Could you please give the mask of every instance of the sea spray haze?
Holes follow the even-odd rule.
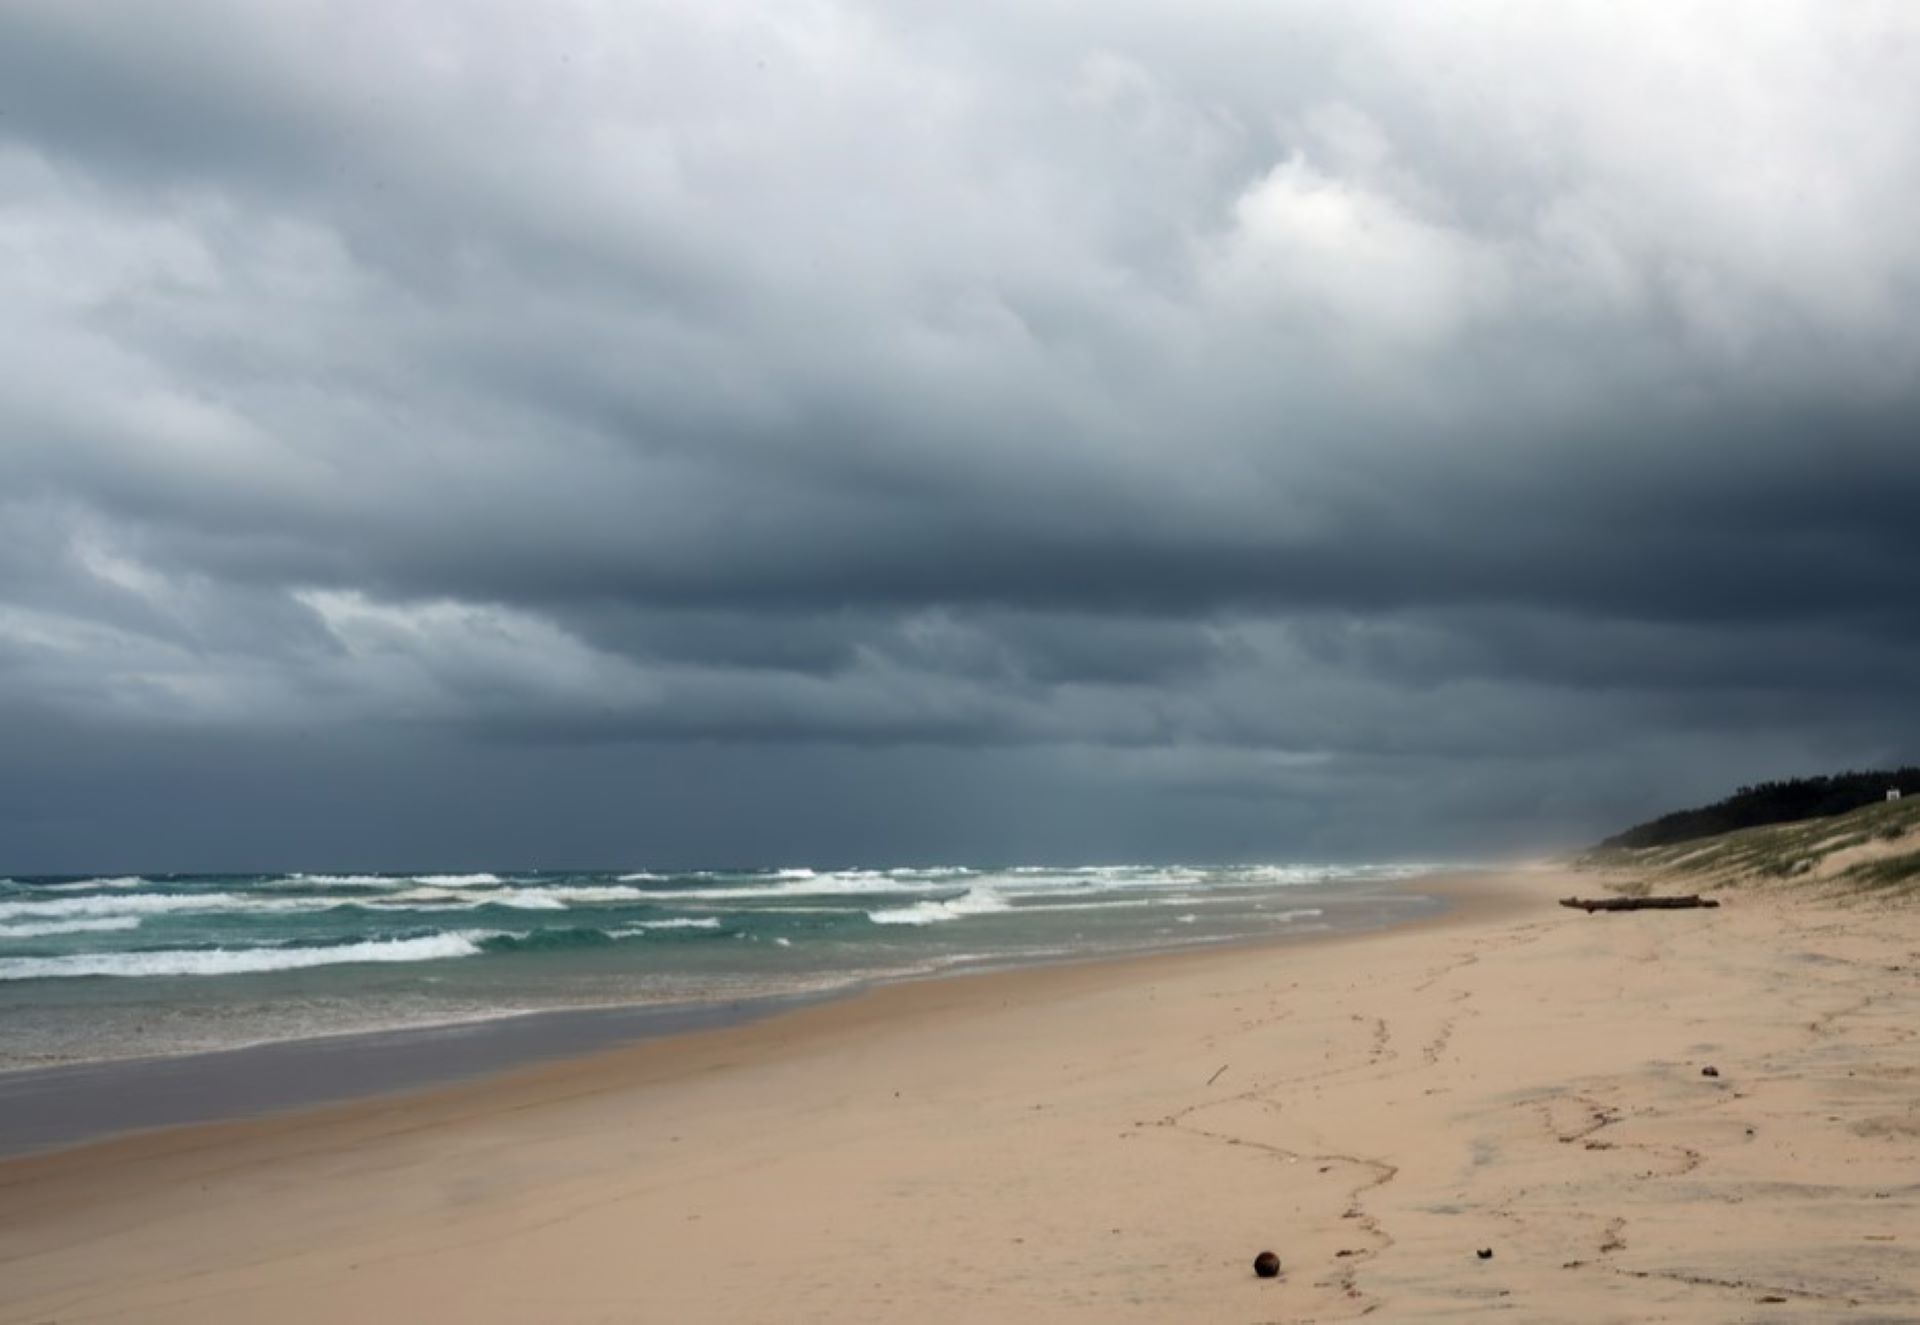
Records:
[[[334,1032],[454,1021],[566,1006],[722,1001],[843,989],[866,982],[989,965],[1066,959],[1379,924],[1428,904],[1390,886],[1430,867],[1399,864],[1137,867],[541,873],[196,875],[14,879],[0,882],[0,1066],[175,1052]]]

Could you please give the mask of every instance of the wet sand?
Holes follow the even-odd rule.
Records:
[[[739,1025],[823,1000],[793,995],[723,1003],[564,1009],[389,1031],[324,1036],[167,1057],[110,1060],[0,1073],[0,1157],[51,1150],[138,1130],[231,1120],[443,1085],[666,1036]]]
[[[1383,933],[903,985],[745,1025],[674,1037],[459,1086],[243,1122],[155,1132],[0,1164],[0,1321],[801,1321],[1426,1320],[1920,1320],[1920,926],[1909,911],[1735,893],[1720,910],[1588,916],[1553,905],[1575,883],[1538,871],[1473,880],[1450,917]],[[1256,1280],[1250,1261],[1264,1247],[1281,1254],[1283,1278]]]

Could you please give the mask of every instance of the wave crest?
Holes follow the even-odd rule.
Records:
[[[293,911],[321,909],[332,904],[301,899],[261,899],[230,893],[176,894],[93,895],[44,900],[0,902],[0,919],[36,919],[53,920],[65,917],[154,914],[172,912]]]
[[[93,932],[121,931],[135,929],[142,923],[139,916],[119,916],[93,919],[82,919],[10,925],[0,925],[0,939],[16,939]]]
[[[930,899],[902,907],[879,909],[868,913],[869,920],[876,924],[918,926],[961,920],[975,916],[1011,911],[1011,903],[990,888],[976,887],[960,896],[947,899]]]
[[[210,976],[266,972],[342,964],[412,962],[475,956],[482,951],[481,942],[492,936],[482,933],[462,932],[403,939],[377,940],[323,947],[168,950],[30,958],[0,959],[0,981],[56,978],[105,977]]]

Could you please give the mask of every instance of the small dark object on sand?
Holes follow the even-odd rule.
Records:
[[[1716,1066],[1709,1065],[1702,1068],[1701,1073],[1703,1077],[1717,1078],[1720,1074]]]
[[[1494,1253],[1491,1248],[1483,1248],[1478,1250],[1476,1254],[1479,1259],[1484,1260],[1492,1259]]]
[[[1254,1261],[1254,1270],[1257,1276],[1263,1278],[1274,1278],[1279,1276],[1281,1267],[1280,1259],[1274,1251],[1267,1250],[1258,1254]]]

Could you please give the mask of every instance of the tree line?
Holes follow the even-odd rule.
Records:
[[[1904,795],[1920,795],[1920,768],[1908,766],[1893,770],[1850,771],[1832,775],[1764,782],[1741,787],[1732,795],[1711,805],[1673,812],[1606,838],[1601,847],[1636,848],[1663,846],[1755,826],[1838,815],[1884,799],[1888,789],[1898,789]]]

